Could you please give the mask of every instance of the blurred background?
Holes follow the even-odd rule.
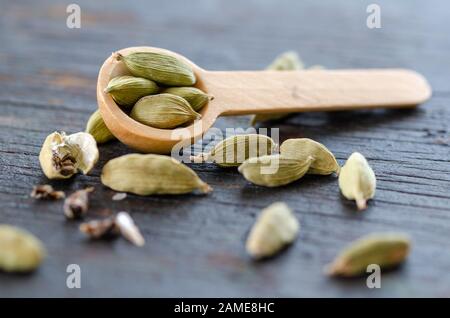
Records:
[[[448,7],[445,0],[434,0],[430,2],[405,0],[375,2],[380,5],[382,29],[369,29],[366,25],[367,14],[366,10],[371,1],[356,0],[349,3],[343,0],[300,1],[250,0],[242,1],[198,0],[189,2],[176,0],[166,1],[75,1],[81,7],[81,29],[69,29],[66,25],[68,1],[11,1],[1,0],[1,7],[1,74],[15,77],[3,82],[1,93],[25,93],[19,90],[21,81],[33,84],[24,98],[34,101],[42,99],[43,89],[55,99],[71,97],[71,104],[94,103],[95,82],[99,67],[107,56],[117,49],[137,45],[146,45],[166,48],[181,53],[206,69],[217,70],[261,69],[267,66],[277,54],[290,49],[298,52],[307,64],[321,64],[328,68],[400,67],[412,68],[431,76],[433,89],[438,90],[445,86],[444,75],[449,71],[447,38],[450,31],[447,21]]]

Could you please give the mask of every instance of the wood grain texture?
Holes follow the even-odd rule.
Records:
[[[337,297],[450,296],[450,137],[449,84],[450,26],[447,22],[450,5],[446,0],[422,1],[378,1],[382,10],[382,29],[371,30],[366,27],[366,8],[370,1],[322,1],[252,0],[232,4],[228,1],[200,0],[186,5],[185,1],[169,1],[151,5],[146,1],[76,1],[82,7],[82,29],[66,29],[66,2],[21,0],[15,1],[0,0],[0,197],[0,222],[24,227],[42,239],[48,250],[48,258],[36,274],[21,276],[0,273],[0,296],[45,296],[68,297],[95,296],[270,296],[284,297],[319,296]],[[70,192],[87,185],[95,186],[90,212],[93,218],[105,209],[129,211],[139,225],[147,243],[143,248],[135,248],[124,240],[89,242],[78,231],[78,222],[65,222],[61,202],[36,202],[28,196],[33,185],[48,182],[39,168],[38,155],[43,139],[56,128],[72,133],[83,130],[90,113],[96,109],[96,81],[98,70],[105,58],[117,49],[137,45],[162,47],[178,52],[208,70],[263,69],[279,53],[289,49],[298,50],[307,64],[321,64],[330,69],[367,68],[413,68],[429,79],[435,95],[422,107],[409,110],[379,110],[326,113],[303,113],[278,122],[271,122],[266,126],[279,128],[281,140],[296,137],[308,137],[325,144],[336,156],[340,164],[355,150],[367,157],[378,178],[377,195],[364,213],[355,213],[354,203],[341,198],[335,177],[309,176],[284,188],[268,189],[250,185],[233,169],[221,169],[211,164],[190,166],[215,189],[208,197],[194,195],[141,197],[130,195],[124,201],[112,201],[113,192],[99,184],[101,167],[110,159],[131,151],[117,141],[100,146],[100,161],[91,174],[66,181],[50,182],[54,187]],[[400,270],[382,274],[382,289],[369,290],[364,279],[344,280],[329,279],[322,274],[322,268],[347,243],[371,231],[404,231],[412,237],[414,245],[409,259]],[[288,203],[303,224],[297,242],[277,258],[264,263],[254,263],[245,255],[244,240],[260,209],[279,199]],[[66,284],[66,266],[72,263],[80,264],[82,271],[82,289],[67,289]],[[224,117],[215,122],[217,128],[248,127],[248,117]]]

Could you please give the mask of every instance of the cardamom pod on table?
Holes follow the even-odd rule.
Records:
[[[0,224],[0,270],[8,272],[28,272],[37,268],[44,258],[46,253],[43,245],[40,240],[30,233],[16,227],[4,224]]]
[[[199,89],[194,87],[171,87],[164,90],[163,93],[172,94],[181,97],[186,100],[195,111],[199,111],[203,106],[205,106],[208,102],[214,98],[212,96],[205,93]]]
[[[313,140],[306,138],[298,138],[296,139],[289,139],[283,142],[280,147],[280,153],[284,156],[288,158],[300,160],[302,161],[309,157],[314,159],[307,173],[312,174],[326,175],[334,173],[339,173],[340,167],[332,153],[323,145]]]
[[[405,260],[410,250],[410,240],[408,236],[402,233],[374,233],[359,239],[352,243],[339,254],[330,265],[327,266],[326,271],[330,276],[340,276],[349,277],[361,275],[365,273],[368,265],[375,264],[384,269],[396,266]]]
[[[273,61],[266,69],[269,70],[285,71],[294,70],[299,70],[304,69],[304,64],[297,52],[293,51],[287,51],[277,56]]]
[[[302,161],[288,158],[278,154],[274,155],[267,155],[259,157],[250,158],[245,161],[239,166],[238,171],[249,181],[257,185],[272,187],[286,185],[299,179],[305,175],[314,159],[309,157]]]
[[[246,242],[246,250],[254,259],[259,259],[272,256],[282,250],[287,245],[292,243],[298,235],[300,225],[296,217],[285,203],[281,202],[276,202],[267,207],[261,212],[251,230]]]
[[[119,61],[123,61],[126,66],[133,76],[146,78],[168,86],[190,86],[196,84],[196,77],[191,67],[185,62],[171,55],[154,52],[134,52],[124,56],[119,53],[115,53],[115,58]]]
[[[339,187],[344,197],[350,200],[355,200],[357,205],[358,210],[363,210],[367,208],[367,200],[373,198],[375,194],[376,184],[376,178],[372,169],[363,155],[355,151],[348,159],[342,168],[339,177]]]
[[[140,195],[163,194],[181,194],[199,190],[203,193],[207,193],[212,191],[211,187],[200,179],[194,171],[180,162],[168,156],[151,154],[144,155],[140,154],[129,154],[111,160],[104,165],[101,177],[101,182],[115,191],[128,192]]]
[[[136,103],[131,112],[130,117],[143,124],[157,128],[167,129],[174,128],[190,121],[201,118],[201,115],[194,111],[187,101],[180,97],[172,94],[163,93],[162,94],[147,96],[142,98]]]
[[[197,156],[191,157],[191,160],[198,161],[198,159],[205,161],[211,160],[220,166],[225,167],[234,167],[239,165],[249,158],[253,157],[257,157],[270,154],[276,149],[277,145],[270,137],[258,134],[247,134],[245,135],[238,135],[232,136],[221,141],[208,153],[203,153]]]
[[[87,123],[86,128],[86,132],[92,135],[97,143],[98,144],[104,143],[109,141],[115,139],[115,137],[110,131],[104,122],[102,118],[101,114],[99,110],[96,110],[90,117]]]
[[[110,81],[105,89],[106,93],[110,94],[116,103],[121,106],[130,107],[134,105],[139,99],[145,96],[155,94],[158,92],[159,88],[156,83],[152,81],[145,78],[140,77],[126,76],[120,76],[112,79]]]

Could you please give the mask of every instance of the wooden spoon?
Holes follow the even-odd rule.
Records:
[[[172,130],[149,127],[134,120],[121,110],[111,97],[103,91],[111,78],[129,73],[122,62],[118,62],[111,56],[104,63],[99,72],[97,88],[97,99],[102,116],[107,126],[120,141],[131,147],[143,152],[162,153],[170,153],[173,147],[180,142],[187,146],[201,137],[212,125],[219,115],[240,115],[262,113],[348,110],[359,109],[412,107],[424,102],[431,97],[431,89],[424,77],[414,71],[401,69],[339,70],[266,71],[206,71],[180,55],[164,49],[149,47],[132,47],[118,51],[124,55],[137,51],[147,51],[162,52],[178,57],[191,65],[197,78],[196,86],[214,97],[201,111],[202,118],[189,127],[177,128]]]

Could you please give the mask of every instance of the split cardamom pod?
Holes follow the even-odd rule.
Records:
[[[272,256],[283,249],[287,245],[292,243],[298,235],[300,225],[296,217],[285,203],[281,202],[277,202],[272,204],[261,212],[251,230],[246,243],[246,250],[254,259],[259,259]]]
[[[288,51],[281,54],[277,57],[275,59],[266,69],[269,70],[285,71],[296,70],[300,70],[304,68],[303,63],[297,53],[293,51]],[[275,120],[283,118],[288,116],[292,113],[270,113],[266,114],[257,114],[252,116],[250,120],[250,125],[253,126],[260,122],[271,120]]]
[[[208,153],[203,153],[197,156],[191,157],[194,162],[198,162],[198,159],[205,161],[211,160],[220,166],[225,167],[234,167],[239,165],[249,158],[254,157],[258,157],[271,154],[276,149],[277,145],[270,137],[258,134],[248,134],[246,135],[238,135],[232,136],[221,141]]]
[[[63,132],[55,132],[46,137],[40,152],[39,158],[41,167],[45,175],[50,179],[62,179],[69,178],[79,171],[86,174],[93,168],[98,159],[99,154],[96,142],[92,135],[87,133],[81,132],[69,135],[67,135]]]
[[[130,117],[143,124],[157,128],[167,129],[174,128],[190,121],[201,118],[201,115],[194,111],[187,101],[180,97],[172,94],[163,93],[162,94],[147,96],[140,99],[135,105],[130,113]]]
[[[273,61],[266,69],[269,70],[285,71],[296,70],[300,70],[305,68],[303,62],[296,51],[287,51],[277,56]]]
[[[407,235],[400,233],[374,233],[366,236],[352,243],[340,253],[331,264],[327,266],[326,271],[329,275],[334,276],[352,277],[361,275],[365,273],[368,265],[375,264],[383,268],[389,268],[394,267],[404,261],[408,255],[410,248],[410,240]]]
[[[109,141],[115,139],[115,137],[110,131],[104,122],[102,118],[101,114],[99,110],[96,110],[90,117],[87,123],[86,128],[86,132],[92,135],[97,143],[98,144],[104,143]]]
[[[87,212],[89,205],[89,193],[94,191],[94,187],[87,187],[86,189],[82,189],[75,192],[66,198],[63,207],[65,216],[69,219],[78,219],[83,217]]]
[[[145,78],[140,77],[126,76],[121,76],[112,78],[105,89],[105,92],[110,94],[114,100],[118,105],[126,107],[130,107],[134,105],[139,99],[145,96],[155,94],[158,92],[159,88],[156,83],[152,81]]]
[[[314,159],[307,173],[311,174],[328,175],[334,173],[339,173],[340,167],[336,160],[334,155],[323,145],[313,140],[306,138],[300,138],[296,139],[289,139],[283,142],[280,147],[280,153],[285,157],[302,161],[309,157]]]
[[[4,224],[0,224],[0,270],[8,272],[27,272],[32,271],[37,268],[45,257],[45,249],[40,240],[30,233],[16,227]]]
[[[313,157],[308,157],[303,161],[287,158],[278,154],[273,155],[267,155],[259,157],[250,158],[245,161],[239,166],[238,171],[249,181],[257,185],[271,187],[275,187],[289,184],[299,179],[305,175],[313,161]]]
[[[375,194],[376,184],[376,178],[372,169],[363,155],[355,151],[348,159],[342,168],[339,177],[339,185],[341,192],[345,198],[356,201],[358,210],[363,210],[367,208],[367,200],[373,198]]]
[[[111,160],[104,165],[101,177],[102,183],[115,191],[128,192],[140,195],[163,194],[181,194],[199,190],[203,193],[207,193],[212,191],[211,187],[200,179],[194,171],[180,162],[168,156],[149,154],[145,155],[137,154],[129,154]]]
[[[187,101],[193,109],[197,112],[211,100],[214,98],[212,96],[205,93],[199,89],[194,87],[171,87],[164,90],[163,93],[172,94],[181,97]]]
[[[185,62],[171,55],[153,52],[134,52],[124,56],[119,53],[115,53],[115,58],[119,61],[123,61],[126,66],[133,76],[142,77],[169,86],[190,86],[196,84],[196,77],[191,67]]]

